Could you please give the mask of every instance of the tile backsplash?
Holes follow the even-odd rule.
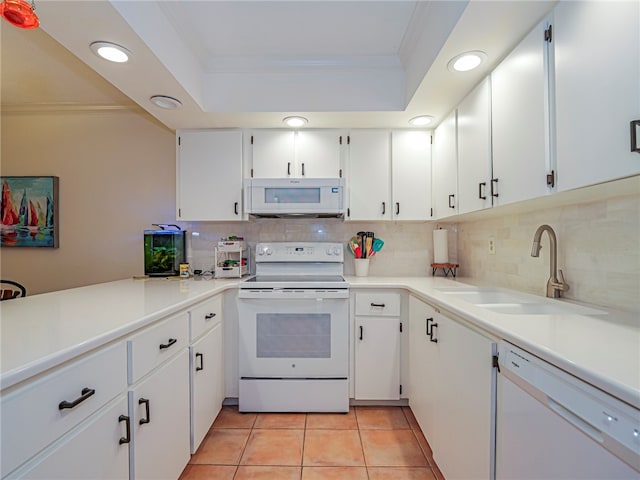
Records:
[[[229,223],[213,223],[195,222],[184,226],[190,233],[189,261],[193,268],[208,270],[214,265],[214,247],[219,239],[231,235],[242,235],[254,251],[256,242],[273,241],[316,241],[339,242],[343,244],[345,249],[345,275],[353,275],[354,271],[353,257],[347,247],[347,241],[359,231],[373,231],[377,237],[385,242],[383,249],[371,259],[369,272],[370,276],[423,276],[431,273],[430,265],[433,261],[433,245],[432,230],[437,227],[435,223],[365,222],[345,222],[335,219],[257,219],[249,222]],[[448,244],[450,260],[455,262],[455,235],[450,234]]]
[[[563,295],[567,298],[640,313],[640,201],[637,194],[519,213],[494,214],[479,219],[439,225],[435,222],[344,222],[333,219],[263,219],[234,223],[193,222],[183,225],[190,233],[189,261],[195,269],[210,270],[214,263],[214,247],[219,239],[231,235],[243,235],[253,250],[259,241],[329,241],[343,243],[345,250],[345,275],[354,275],[352,256],[346,246],[348,240],[359,231],[372,231],[386,243],[383,250],[371,260],[369,272],[370,276],[420,276],[431,275],[430,265],[433,261],[433,230],[439,226],[448,229],[449,260],[460,264],[459,276],[472,278],[481,282],[536,294],[544,295],[549,272],[549,242],[547,234],[543,234],[540,258],[530,256],[534,231],[542,224],[548,224],[555,230],[558,240],[558,268],[562,269],[570,290]],[[490,237],[495,241],[495,254],[490,254],[488,245]]]
[[[457,243],[462,275],[472,277],[497,286],[507,287],[545,296],[547,280],[549,276],[549,240],[547,234],[543,232],[540,258],[531,257],[533,235],[539,225],[549,224],[557,234],[558,268],[563,270],[565,280],[570,286],[570,290],[562,295],[567,298],[634,312],[640,312],[640,203],[638,195],[629,195],[596,202],[578,204],[467,222],[459,223]],[[489,254],[488,242],[490,237],[495,238],[496,254]]]

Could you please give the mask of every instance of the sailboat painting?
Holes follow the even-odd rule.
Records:
[[[0,181],[2,187],[0,209],[0,215],[1,247],[45,247],[58,248],[59,233],[58,222],[58,194],[59,178],[54,176],[1,176]]]

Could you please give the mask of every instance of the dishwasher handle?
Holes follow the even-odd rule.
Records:
[[[603,443],[604,439],[601,431],[590,424],[584,419],[564,406],[557,402],[551,397],[547,396],[547,405],[556,413],[587,435],[599,443]]]

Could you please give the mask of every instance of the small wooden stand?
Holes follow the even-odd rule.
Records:
[[[449,263],[431,263],[432,271],[432,276],[434,276],[438,268],[442,268],[446,278],[450,272],[455,279],[456,275],[456,269],[459,268],[459,264]]]

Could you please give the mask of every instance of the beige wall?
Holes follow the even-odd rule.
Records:
[[[102,111],[72,111],[61,113],[6,113],[2,115],[0,173],[7,176],[28,175],[52,175],[60,177],[60,248],[1,248],[1,277],[17,280],[27,286],[28,295],[118,279],[143,272],[143,230],[153,223],[173,222],[175,218],[175,153],[174,134],[140,111],[123,109]]]

